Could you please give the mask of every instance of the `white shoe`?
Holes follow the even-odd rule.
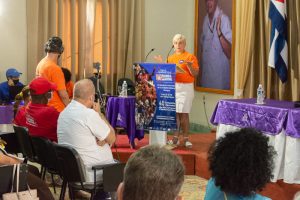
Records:
[[[192,144],[190,141],[186,140],[184,144],[185,147],[188,148],[192,148],[193,145]]]

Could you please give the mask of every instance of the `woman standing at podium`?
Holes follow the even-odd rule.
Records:
[[[180,145],[179,136],[181,130],[183,135],[184,141],[184,146],[188,148],[192,148],[192,143],[190,142],[188,137],[189,125],[189,113],[190,113],[194,96],[194,78],[198,75],[199,71],[199,67],[198,62],[196,57],[185,50],[186,44],[186,39],[184,35],[180,34],[176,34],[173,38],[173,42],[174,54],[167,58],[167,63],[172,63],[176,64],[176,82],[175,86],[176,92],[176,110],[177,130],[174,134],[173,139],[168,141],[168,144]],[[162,60],[161,56],[154,57],[159,61],[163,61]]]

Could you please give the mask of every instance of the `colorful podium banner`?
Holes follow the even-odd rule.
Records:
[[[136,122],[137,128],[142,128],[151,130],[155,130],[168,131],[176,129],[176,115],[175,92],[175,72],[176,68],[175,64],[151,63],[139,63],[134,65],[134,69],[136,85],[135,87],[136,91]]]

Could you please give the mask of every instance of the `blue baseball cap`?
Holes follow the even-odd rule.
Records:
[[[17,71],[15,68],[11,68],[7,70],[6,73],[6,77],[19,77],[22,73]]]

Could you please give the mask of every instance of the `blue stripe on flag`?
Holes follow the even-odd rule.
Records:
[[[272,25],[271,30],[271,43],[270,45],[274,47],[274,61],[275,69],[280,79],[283,83],[287,81],[287,71],[288,73],[287,67],[287,63],[284,61],[288,59],[287,58],[283,58],[281,54],[282,51],[285,51],[284,48],[287,41],[287,27],[286,16],[282,16],[281,14],[274,4],[270,1],[269,13],[269,17],[271,21]],[[275,30],[279,31],[278,32],[278,36],[276,37],[274,41],[275,34]],[[272,50],[271,48],[270,51]]]
[[[280,56],[276,62],[275,65],[275,69],[280,79],[283,83],[287,81],[287,73],[288,73],[286,64],[285,63],[281,56]]]
[[[281,59],[281,55],[280,53],[283,49],[285,45],[286,40],[285,39],[282,35],[279,34],[276,39],[275,42],[275,50],[276,54],[275,55],[275,64],[280,57]]]
[[[277,29],[277,31],[281,34],[285,35],[286,36],[287,25],[286,21],[281,14],[277,9],[274,4],[270,1],[269,16],[272,22],[272,26]]]
[[[270,45],[272,45],[272,41],[274,40],[275,34],[275,28],[271,23],[271,32],[270,41]]]

